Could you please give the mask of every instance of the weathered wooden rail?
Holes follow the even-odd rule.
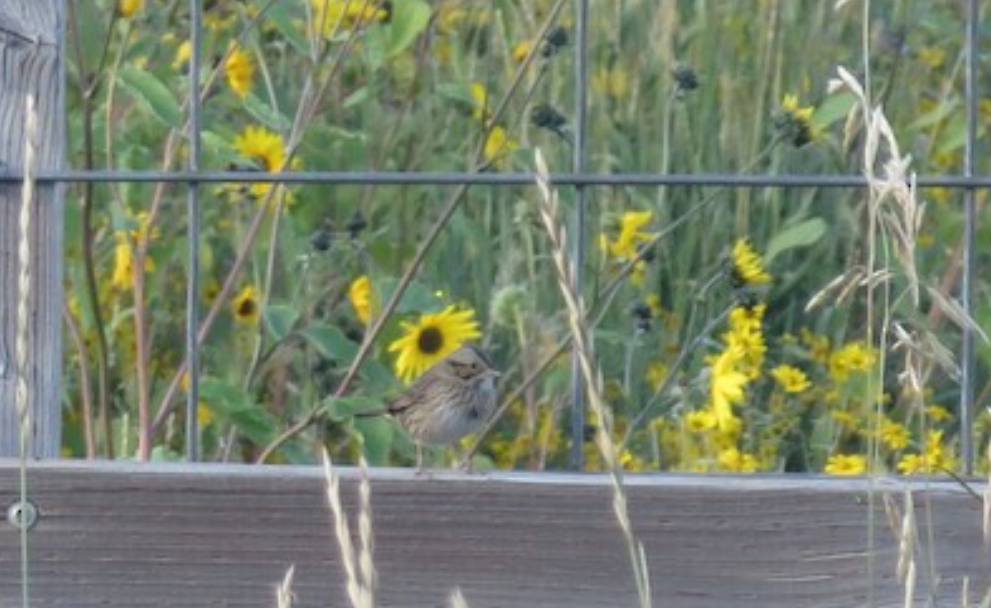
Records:
[[[31,464],[28,488],[42,516],[29,535],[32,606],[274,606],[274,588],[290,564],[296,564],[297,606],[346,606],[342,574],[321,472],[315,467],[185,466],[47,462]],[[881,480],[874,482],[874,541],[868,528],[870,484],[865,480],[786,477],[654,475],[629,477],[632,517],[647,552],[656,606],[701,607],[860,606],[871,597],[881,606],[902,605],[903,588],[895,576],[898,547],[881,502],[887,492],[901,504],[906,486],[913,491],[919,532],[917,605],[923,605],[930,591],[949,606],[960,606],[965,578],[975,603],[991,583],[991,562],[981,534],[981,504],[954,482]],[[468,476],[447,473],[420,480],[407,470],[385,469],[371,472],[380,606],[442,607],[451,589],[460,585],[473,608],[524,606],[633,606],[637,602],[627,558],[612,512],[610,487],[603,476],[514,473]],[[19,533],[7,522],[0,524],[0,607],[19,605]],[[17,463],[0,460],[0,503],[4,508],[18,496]],[[345,503],[355,509],[356,472],[344,469]],[[931,509],[934,549],[928,549],[927,509]]]

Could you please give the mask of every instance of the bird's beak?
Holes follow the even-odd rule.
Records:
[[[502,374],[499,371],[492,369],[486,371],[487,378],[488,377],[492,377],[490,378],[496,379],[500,378]]]

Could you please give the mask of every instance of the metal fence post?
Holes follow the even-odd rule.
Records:
[[[973,178],[975,173],[978,109],[977,85],[978,71],[979,0],[968,0],[965,49],[966,55],[965,89],[966,117],[966,135],[964,155],[964,177]],[[974,332],[969,325],[962,327],[961,362],[961,384],[959,406],[960,440],[960,455],[964,474],[973,474],[974,460],[974,451],[972,431],[974,390],[973,377],[975,367]],[[961,305],[966,316],[972,320],[974,314],[973,301],[973,281],[975,274],[976,193],[971,186],[964,191],[964,246],[960,292]]]
[[[199,361],[198,331],[199,327],[199,270],[200,212],[199,181],[190,178],[187,187],[187,236],[188,242],[185,345],[189,380],[187,392],[185,436],[186,434],[186,459],[191,462],[199,460],[198,396],[200,366]],[[200,109],[199,76],[201,59],[202,9],[202,0],[190,0],[191,24],[191,53],[189,67],[189,104],[188,139],[189,143],[188,170],[194,178],[200,170]]]
[[[588,0],[577,0],[577,11],[575,45],[576,70],[574,143],[573,150],[573,172],[579,175],[585,172],[585,135],[587,103],[587,36]],[[584,457],[583,453],[586,419],[584,384],[576,344],[572,352],[571,386],[572,402],[570,468],[581,471],[584,467]],[[575,204],[572,225],[572,257],[574,285],[576,293],[582,298],[586,246],[585,227],[585,216],[586,206],[584,186],[579,184],[574,187],[575,191]]]

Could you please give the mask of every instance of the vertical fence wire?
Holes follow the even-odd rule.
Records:
[[[187,207],[188,271],[186,297],[186,356],[188,363],[188,387],[187,391],[185,431],[186,437],[186,459],[191,462],[199,460],[198,398],[199,390],[199,352],[198,341],[199,311],[199,263],[200,215],[199,182],[192,179],[187,184]],[[200,151],[200,110],[199,77],[201,58],[202,0],[190,0],[191,53],[189,65],[189,104],[187,169],[193,176],[199,171]]]
[[[583,174],[585,167],[585,136],[587,104],[587,25],[589,5],[588,0],[576,0],[575,69],[575,120],[572,170],[576,174]],[[571,377],[572,407],[570,469],[581,471],[584,467],[585,408],[583,382],[577,343],[573,341]],[[575,293],[582,297],[586,246],[585,227],[586,203],[584,186],[576,185],[575,189],[572,248],[573,277]]]
[[[968,0],[966,22],[965,58],[966,62],[965,77],[966,134],[963,164],[965,177],[972,177],[975,173],[978,111],[977,84],[979,56],[979,0]],[[971,476],[974,466],[974,451],[972,431],[974,390],[973,375],[975,367],[974,331],[966,322],[962,329],[962,339],[960,356],[962,369],[959,408],[960,438],[960,456],[964,473]],[[961,305],[967,319],[973,319],[973,281],[975,274],[976,194],[974,188],[965,188],[964,193],[964,245],[960,291]]]

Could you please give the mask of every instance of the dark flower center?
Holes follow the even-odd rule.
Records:
[[[443,333],[437,327],[427,327],[420,332],[417,341],[417,346],[421,353],[428,354],[434,354],[440,351],[444,343]]]
[[[255,313],[256,307],[254,300],[249,298],[240,303],[238,310],[238,315],[244,317],[252,316]]]

